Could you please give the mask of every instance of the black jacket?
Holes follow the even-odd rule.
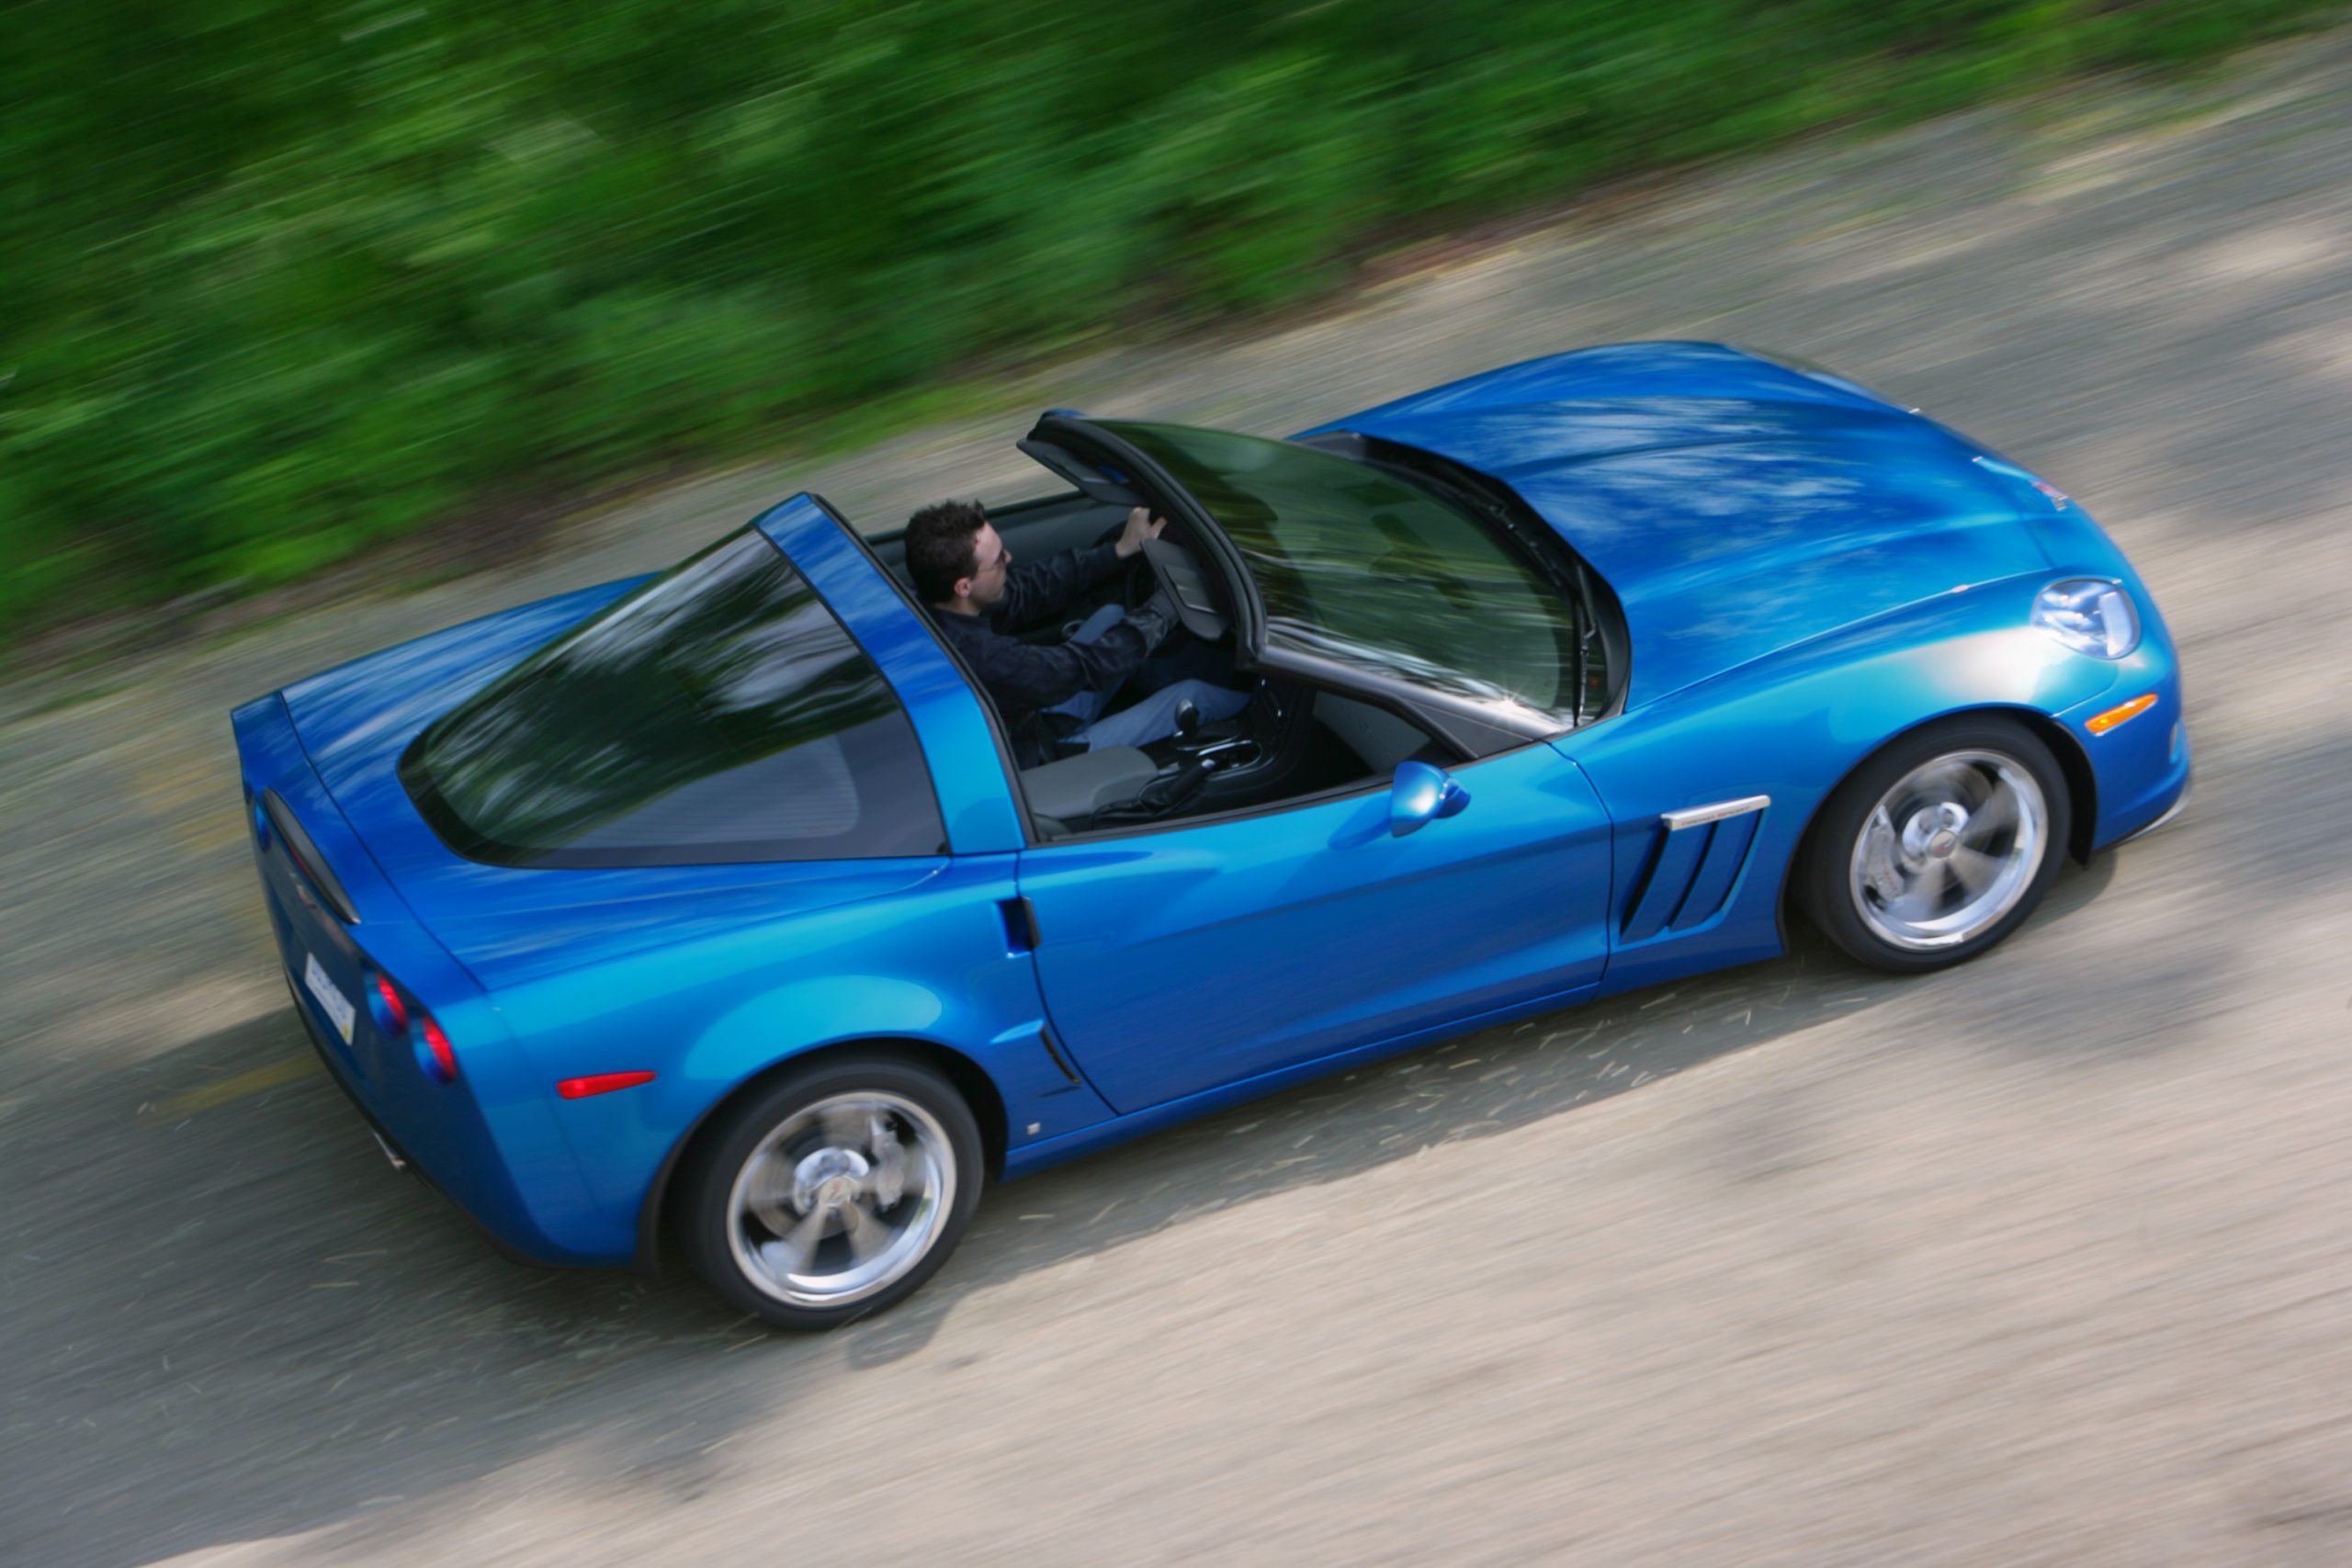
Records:
[[[1088,690],[1110,692],[1137,670],[1172,626],[1173,611],[1163,595],[1127,614],[1092,643],[1024,643],[1012,634],[1065,613],[1082,593],[1125,568],[1111,543],[1082,550],[1066,550],[1039,562],[1017,564],[1009,574],[1005,597],[986,615],[969,615],[932,606],[933,619],[984,686],[1013,736],[1023,766],[1051,758],[1056,739],[1077,724],[1057,725],[1040,712]]]

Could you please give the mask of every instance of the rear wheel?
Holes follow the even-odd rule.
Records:
[[[1864,763],[1836,790],[1813,828],[1799,886],[1800,902],[1827,936],[1851,956],[1876,968],[1921,972],[1962,962],[1992,947],[2025,920],[2053,881],[2069,835],[2069,801],[2062,774],[2046,744],[2015,721],[1987,716],[1951,721],[1904,738]]]
[[[964,1100],[944,1077],[915,1062],[878,1055],[824,1059],[786,1076],[725,1114],[695,1156],[682,1190],[681,1246],[695,1269],[722,1298],[779,1327],[825,1329],[881,1310],[908,1296],[942,1266],[967,1226],[978,1196],[983,1161],[978,1124]]]

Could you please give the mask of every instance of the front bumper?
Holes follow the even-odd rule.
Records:
[[[2158,647],[2135,653],[2106,693],[2057,716],[2091,766],[2095,782],[2097,818],[2089,847],[2098,852],[2149,831],[2169,819],[2188,797],[2194,761],[2181,705],[2180,682],[2168,648]],[[2156,697],[2151,707],[2098,734],[2090,728],[2091,721],[2147,693]]]
[[[2178,796],[2158,818],[2143,827],[2133,829],[2116,840],[2110,847],[2115,847],[2144,838],[2170,825],[2181,816],[2193,795],[2193,775],[2184,783]]]

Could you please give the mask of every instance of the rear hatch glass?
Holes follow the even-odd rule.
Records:
[[[401,759],[400,778],[432,829],[458,853],[497,864],[587,867],[926,855],[940,852],[944,833],[914,730],[887,682],[805,580],[767,536],[747,528],[640,587],[526,659],[426,729]]]

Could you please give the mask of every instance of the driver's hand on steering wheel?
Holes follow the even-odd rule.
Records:
[[[1137,506],[1130,511],[1115,547],[1116,556],[1122,559],[1131,558],[1140,551],[1145,540],[1158,538],[1166,525],[1165,519],[1151,516],[1148,507]]]

